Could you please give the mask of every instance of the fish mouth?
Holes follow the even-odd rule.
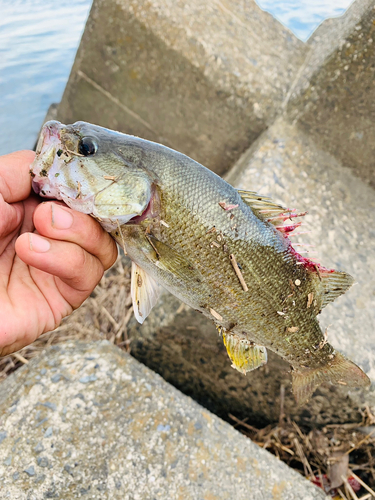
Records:
[[[61,199],[61,197],[55,188],[51,184],[50,174],[53,169],[58,170],[58,152],[61,146],[61,136],[60,134],[62,126],[58,121],[54,121],[50,121],[45,123],[41,131],[36,150],[36,156],[30,172],[33,179],[32,182],[32,188],[35,193],[44,197]]]
[[[36,155],[40,155],[46,152],[46,148],[51,142],[54,143],[61,140],[60,132],[61,128],[61,123],[57,121],[51,120],[46,122],[43,127],[39,137],[36,149]]]
[[[38,195],[40,194],[41,188],[40,183],[33,180],[32,181],[32,188],[34,192]]]

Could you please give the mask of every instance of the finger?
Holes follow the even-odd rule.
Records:
[[[7,287],[12,270],[15,264],[15,243],[18,236],[24,232],[30,232],[34,230],[32,215],[38,203],[37,197],[30,196],[26,201],[10,204],[4,203],[4,207],[0,202],[0,287]],[[24,274],[28,275],[27,267],[24,263],[20,262],[24,270]],[[5,221],[8,210],[9,210],[8,222]]]
[[[73,243],[45,238],[35,233],[24,233],[17,240],[15,246],[17,254],[23,262],[32,267],[56,277],[55,282],[62,296],[73,308],[77,308],[88,297],[100,280],[104,272],[104,267],[98,258],[88,252],[78,245]],[[41,283],[37,283],[38,287],[43,286],[43,279]]]
[[[117,247],[114,241],[106,231],[101,227],[99,223],[89,215],[74,211],[64,205],[53,202],[47,202],[39,205],[35,211],[34,216],[34,224],[39,234],[57,240],[69,241],[78,245],[99,259],[105,270],[113,265],[117,257]]]
[[[31,177],[29,171],[32,163],[35,157],[35,153],[33,151],[25,150],[2,156],[0,156],[0,192],[6,202],[11,203],[23,200],[27,198],[31,191]]]
[[[5,202],[3,197],[0,192],[0,255],[4,247],[4,238],[14,231],[19,228],[22,220],[24,211],[22,203],[9,204]]]

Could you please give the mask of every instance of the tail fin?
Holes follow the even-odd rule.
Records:
[[[304,404],[313,393],[318,386],[325,382],[329,382],[333,384],[339,384],[351,387],[365,387],[370,386],[371,382],[367,375],[355,364],[351,361],[347,359],[340,353],[336,353],[334,358],[331,363],[321,367],[313,369],[309,369],[302,371],[293,371],[292,376],[293,392],[297,402],[299,405]]]

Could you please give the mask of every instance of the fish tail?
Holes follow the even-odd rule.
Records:
[[[292,380],[293,392],[297,402],[300,405],[304,404],[310,397],[318,386],[325,382],[353,387],[368,387],[371,383],[369,377],[354,363],[346,358],[341,354],[336,352],[332,361],[328,364],[318,368],[303,370],[304,371],[293,370],[292,375]]]

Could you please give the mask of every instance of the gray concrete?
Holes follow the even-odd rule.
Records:
[[[298,122],[299,126],[315,140],[320,147],[334,155],[343,165],[352,169],[355,174],[375,187],[375,170],[374,166],[375,146],[375,18],[375,5],[373,0],[357,0],[342,19],[327,21],[318,29],[309,43],[310,50],[288,97],[287,111],[290,119]]]
[[[273,120],[280,105],[284,100],[303,60],[306,46],[271,16],[259,8],[253,0],[201,1],[149,0],[95,0],[58,113],[59,119],[66,123],[84,120],[160,142],[189,155],[219,173],[223,173]]]
[[[50,348],[43,354],[13,374],[2,383],[0,395],[0,498],[36,500],[50,498],[73,500],[78,498],[108,500],[180,499],[185,500],[249,500],[316,500],[326,498],[324,493],[266,451],[187,397],[181,394],[162,379],[108,342],[96,343],[69,343]]]

